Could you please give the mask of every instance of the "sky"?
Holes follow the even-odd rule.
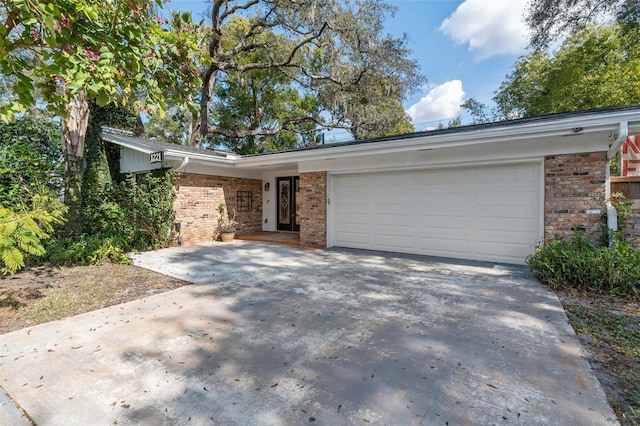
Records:
[[[413,52],[411,57],[419,63],[422,74],[427,78],[427,84],[405,100],[403,104],[417,131],[429,129],[460,116],[464,124],[470,121],[468,113],[460,108],[465,99],[474,98],[489,106],[493,106],[492,96],[506,75],[510,73],[517,58],[526,52],[528,31],[523,18],[528,0],[386,0],[398,8],[395,16],[386,18],[385,30],[393,36],[400,37],[406,33],[409,41],[408,46]],[[205,0],[171,0],[167,5],[174,10],[191,10],[199,18],[205,11]]]

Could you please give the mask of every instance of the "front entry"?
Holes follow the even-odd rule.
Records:
[[[300,231],[300,226],[298,214],[299,206],[298,197],[300,189],[299,180],[299,176],[292,176],[288,177],[277,177],[277,209],[277,230],[288,231]]]

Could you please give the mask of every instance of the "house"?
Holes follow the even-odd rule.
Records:
[[[576,227],[594,235],[598,233],[610,193],[609,164],[629,135],[640,134],[640,107],[621,107],[558,114],[486,124],[422,132],[399,136],[330,144],[281,152],[247,156],[216,150],[203,150],[156,142],[107,131],[103,133],[103,140],[120,146],[121,172],[145,172],[154,168],[169,167],[177,171],[175,211],[184,243],[210,241],[215,229],[217,206],[225,202],[241,224],[239,232],[280,231],[300,232],[300,245],[318,247],[346,247],[521,264],[539,241],[571,234]],[[640,236],[640,220],[630,222],[630,235]],[[640,206],[636,200],[635,218]]]

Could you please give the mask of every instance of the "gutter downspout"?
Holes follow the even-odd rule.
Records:
[[[611,183],[610,166],[611,160],[618,152],[623,142],[627,139],[629,131],[628,130],[628,121],[621,121],[618,130],[618,136],[610,148],[607,153],[606,179],[605,196],[607,212],[607,226],[610,231],[609,246],[613,246],[613,235],[618,229],[617,212],[615,208],[611,203]]]
[[[189,162],[189,157],[187,156],[186,155],[183,159],[182,163],[176,168],[175,167],[174,171],[179,172],[183,172]]]

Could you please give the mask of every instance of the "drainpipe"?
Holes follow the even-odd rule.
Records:
[[[174,169],[174,171],[179,172],[183,172],[189,162],[189,157],[187,156],[186,155],[183,159],[182,163],[178,167]]]
[[[607,213],[607,225],[610,231],[610,238],[609,245],[613,245],[613,234],[618,230],[617,215],[617,211],[610,201],[611,197],[610,164],[611,160],[618,152],[622,144],[628,137],[628,121],[623,121],[619,123],[618,136],[610,148],[607,153],[606,181],[605,194]]]

